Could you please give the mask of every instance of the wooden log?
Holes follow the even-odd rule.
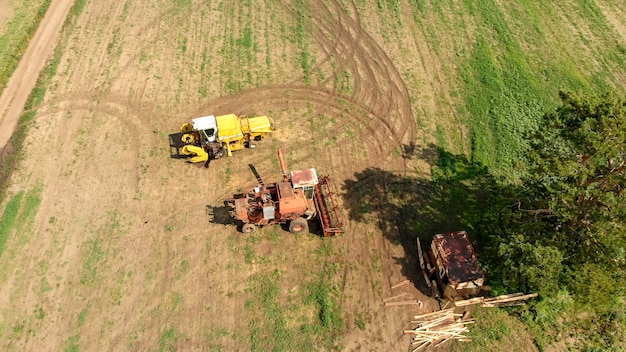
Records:
[[[434,270],[434,264],[429,253],[429,251],[427,251],[423,253],[425,264],[426,262],[426,267],[429,271]]]
[[[421,269],[424,270],[426,268],[423,255],[420,241],[419,236],[416,241],[417,241],[417,246],[418,256],[420,264]]]
[[[429,276],[426,271],[427,270],[422,269],[422,273],[426,283],[430,289],[431,286],[431,283],[429,277]]]
[[[453,317],[443,316],[445,317],[438,318],[420,325],[417,329],[418,330],[424,330],[433,328],[438,326],[439,325],[447,325],[454,322],[454,318]]]
[[[494,303],[485,303],[481,304],[481,307],[501,307],[520,306],[525,304],[525,302],[514,302]]]
[[[431,280],[431,293],[433,298],[437,298],[440,297],[439,290],[437,284],[435,280]]]
[[[530,294],[519,296],[517,296],[505,298],[496,299],[487,301],[486,303],[494,304],[499,303],[513,302],[516,301],[527,300],[531,298],[537,297],[539,295],[536,293],[532,293],[534,294]]]
[[[446,299],[445,304],[440,308],[442,309],[446,309],[451,303],[451,301],[447,300]]]
[[[454,303],[457,307],[460,307],[474,304],[483,303],[484,301],[484,297],[477,297],[469,299],[454,302]]]
[[[423,344],[420,346],[427,346],[431,344],[434,340],[432,340],[428,339],[428,340],[415,341],[411,343],[412,345]]]
[[[517,293],[509,294],[497,296],[495,297],[485,298],[485,302],[498,301],[496,300],[503,299],[513,297],[517,297],[522,296],[525,294],[521,292],[519,292]]]
[[[403,293],[393,296],[382,299],[383,303],[393,300],[397,298],[399,298],[405,295],[406,295],[406,293]]]
[[[394,289],[401,286],[406,284],[409,283],[409,280],[404,280],[402,281],[401,281],[391,286],[391,289]]]
[[[414,316],[415,321],[416,320],[423,319],[429,317],[431,317],[437,315],[441,315],[451,313],[454,309],[455,308],[451,308],[443,310],[442,310],[430,312],[431,313],[426,313]]]
[[[424,344],[423,344],[412,350],[412,352],[416,352],[430,345],[430,343],[426,343]]]
[[[433,326],[439,325],[444,323],[449,324],[454,322],[455,318],[456,315],[450,314],[444,314],[446,315],[428,317],[430,318],[429,319],[421,320],[417,320],[416,323],[419,324],[418,328],[420,329],[427,328]]]
[[[391,302],[387,302],[386,301],[385,306],[389,306],[408,305],[418,305],[420,301],[416,300],[410,300],[406,301]]]

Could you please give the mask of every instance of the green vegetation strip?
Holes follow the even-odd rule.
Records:
[[[23,191],[18,193],[12,197],[7,204],[1,219],[0,222],[0,257],[13,230],[17,228],[23,232],[30,226],[37,212],[41,200],[40,193],[42,188],[37,188],[25,194]]]
[[[47,85],[55,74],[62,54],[62,47],[57,47],[52,58],[39,76],[36,86],[29,97],[25,107],[26,112],[20,119],[17,129],[12,138],[14,152],[4,158],[0,166],[0,202],[4,199],[9,177],[21,160],[21,152],[28,129],[28,122],[34,119],[36,112],[35,108],[42,102],[45,95]],[[7,204],[0,222],[0,255],[2,255],[9,236],[16,227],[23,230],[31,224],[41,201],[41,187],[37,188],[27,193],[23,205],[24,191],[20,192],[12,197]],[[86,0],[78,0],[74,4],[66,20],[65,27],[74,22],[84,7]],[[46,9],[40,8],[41,17]]]
[[[304,79],[306,83],[310,83],[310,77],[311,69],[314,64],[314,60],[308,50],[307,20],[308,16],[306,8],[308,4],[308,0],[297,0],[295,3],[296,19],[297,21],[293,29],[294,35],[298,49],[300,50],[300,65],[304,74]]]
[[[9,236],[10,235],[18,215],[24,193],[25,192],[19,192],[9,201],[6,207],[1,220],[0,221],[0,256],[1,256]]]

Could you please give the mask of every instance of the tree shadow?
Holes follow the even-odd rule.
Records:
[[[479,213],[494,187],[499,187],[494,177],[489,174],[485,166],[469,161],[464,155],[454,155],[432,144],[422,148],[414,146],[404,146],[405,155],[426,160],[430,165],[432,178],[418,174],[399,174],[378,168],[370,168],[354,173],[354,179],[346,181],[341,188],[350,219],[360,222],[376,222],[386,239],[395,244],[401,244],[405,252],[405,258],[394,258],[402,267],[402,274],[413,282],[418,289],[425,293],[430,293],[420,269],[417,252],[417,239],[419,237],[423,251],[427,249],[433,236],[438,233],[462,230],[468,230],[471,239],[476,242],[477,238],[467,226],[471,223],[472,217]]]

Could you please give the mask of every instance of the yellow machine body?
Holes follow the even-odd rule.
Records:
[[[273,121],[269,116],[247,117],[240,117],[234,114],[228,114],[226,115],[216,116],[217,130],[217,140],[227,151],[228,156],[232,156],[232,151],[243,149],[245,147],[245,143],[251,140],[260,139],[266,137],[268,133],[273,132]]]
[[[194,163],[207,161],[209,158],[214,159],[219,158],[225,155],[232,156],[232,151],[243,149],[247,147],[254,147],[253,141],[257,141],[265,137],[274,130],[273,121],[270,116],[243,117],[233,114],[227,114],[218,116],[210,115],[193,119],[191,123],[183,123],[180,128],[181,132],[170,135],[170,146],[175,147],[178,152],[184,156],[190,157],[189,161]]]
[[[203,148],[192,145],[185,145],[181,150],[181,154],[186,155],[194,155],[188,160],[193,163],[202,162],[206,162],[208,158],[208,154]]]

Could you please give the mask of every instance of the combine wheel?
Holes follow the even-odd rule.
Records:
[[[215,159],[219,159],[225,156],[226,154],[226,152],[224,148],[219,148],[217,152],[215,154]]]
[[[244,224],[242,228],[242,232],[245,233],[251,233],[255,231],[256,227],[254,224],[253,224],[247,223],[249,224]]]
[[[306,231],[308,231],[308,224],[306,219],[300,217],[291,221],[289,225],[289,231],[292,233],[300,233]]]

